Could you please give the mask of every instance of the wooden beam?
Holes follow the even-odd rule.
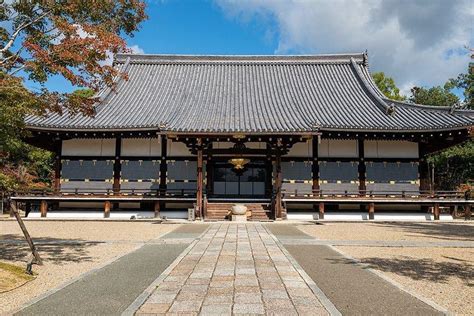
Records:
[[[156,218],[160,218],[161,202],[159,201],[155,201],[154,204],[154,217]]]
[[[195,218],[201,218],[201,214],[203,201],[203,156],[202,139],[198,137],[197,162],[197,182],[196,203],[196,211]]]
[[[48,205],[46,200],[42,200],[40,203],[40,209],[41,217],[47,217],[47,213]]]
[[[434,216],[434,220],[440,220],[440,207],[439,203],[434,203],[433,210]]]
[[[319,217],[320,221],[322,219],[324,219],[325,208],[325,204],[322,202],[320,202],[319,205]]]
[[[11,203],[11,208],[14,215],[20,227],[29,246],[36,263],[40,265],[44,264],[43,263],[41,258],[38,252],[37,251],[32,239],[28,232],[24,223],[19,213],[15,204],[16,203]]]
[[[111,203],[110,201],[105,201],[104,204],[104,218],[108,218],[110,217],[110,213]]]
[[[369,203],[369,208],[368,212],[369,216],[369,220],[373,220],[374,218],[375,204],[373,203]]]
[[[466,204],[465,207],[465,219],[466,221],[471,220],[472,213],[471,206],[470,204]]]

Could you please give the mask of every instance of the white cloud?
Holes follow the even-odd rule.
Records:
[[[134,45],[126,47],[131,50],[132,54],[144,54],[144,50],[140,47],[137,45]]]
[[[411,85],[442,85],[447,79],[467,70],[470,55],[462,47],[473,44],[472,20],[474,15],[474,9],[469,0],[367,0],[363,1],[345,0],[272,0],[214,0],[228,16],[246,22],[256,19],[264,21],[270,19],[277,23],[278,47],[274,53],[279,54],[362,52],[368,49],[371,71],[383,71],[394,78],[403,91],[408,92]],[[268,23],[269,27],[275,23]]]

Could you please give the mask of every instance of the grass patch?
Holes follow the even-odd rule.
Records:
[[[26,273],[25,268],[3,262],[0,262],[0,293],[6,292],[14,289],[34,279],[35,277]]]

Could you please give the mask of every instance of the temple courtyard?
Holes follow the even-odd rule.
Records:
[[[155,221],[85,221],[27,220],[26,225],[45,263],[41,266],[34,265],[35,278],[14,289],[0,294],[0,314],[123,314],[127,315],[176,314],[188,315],[199,314],[337,315],[364,314],[416,315],[471,314],[474,309],[474,256],[473,223],[464,221],[430,223],[426,222],[333,222],[235,223],[225,222],[189,224],[184,222],[162,223]],[[29,255],[28,248],[17,222],[3,217],[0,221],[0,262],[24,267]]]

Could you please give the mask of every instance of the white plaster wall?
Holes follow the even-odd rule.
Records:
[[[148,157],[157,156],[161,156],[161,144],[159,138],[122,138],[121,156],[143,156]]]
[[[357,140],[345,140],[323,139],[319,145],[318,151],[319,157],[332,157],[336,158],[338,157],[345,158],[349,158],[358,157],[358,145]]]
[[[418,143],[414,142],[404,141],[398,141],[376,140],[369,141],[364,141],[364,154],[366,158],[419,158]]]
[[[213,149],[228,149],[232,147],[233,145],[233,143],[231,142],[212,142],[212,145]]]
[[[62,143],[62,155],[69,156],[115,156],[115,139],[71,139],[69,140],[64,140]]]
[[[167,155],[169,157],[183,157],[192,156],[185,144],[178,141],[168,140],[167,149],[168,150]]]
[[[311,140],[308,142],[299,142],[294,144],[286,156],[289,157],[312,157],[312,142]]]
[[[256,149],[266,149],[266,143],[264,142],[249,142],[245,143],[245,145],[247,148]]]

